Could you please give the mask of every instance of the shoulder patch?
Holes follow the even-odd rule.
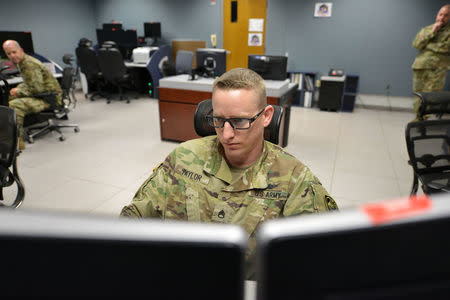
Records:
[[[325,195],[325,202],[327,206],[328,210],[338,210],[338,207],[336,203],[333,198],[327,195]]]

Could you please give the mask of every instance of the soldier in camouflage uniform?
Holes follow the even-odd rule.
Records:
[[[441,91],[444,87],[447,71],[450,66],[450,26],[449,22],[450,14],[450,5],[444,5],[439,11],[436,17],[436,22],[420,30],[413,42],[413,46],[419,50],[419,52],[412,66],[413,72],[413,92],[426,92]],[[420,107],[420,99],[416,97],[413,107],[417,115]]]
[[[62,91],[58,82],[53,76],[51,72],[38,60],[26,54],[17,41],[12,40],[8,40],[3,43],[3,49],[8,57],[17,67],[23,80],[18,86],[10,90],[9,106],[15,110],[17,115],[17,122],[19,126],[19,148],[24,150],[25,146],[23,140],[23,122],[25,115],[32,113],[37,113],[50,107],[50,104],[42,99],[33,97],[36,93],[51,92],[57,92],[56,101],[58,104],[62,104]]]
[[[309,169],[294,157],[278,146],[263,140],[264,128],[268,126],[273,114],[273,107],[267,104],[264,80],[256,73],[247,69],[233,69],[214,81],[212,101],[213,105],[213,114],[208,121],[215,127],[217,135],[191,140],[180,144],[153,172],[136,193],[131,204],[123,208],[121,215],[130,217],[172,219],[200,222],[228,223],[241,225],[247,232],[249,239],[247,278],[252,278],[254,263],[255,235],[258,225],[265,221],[281,217],[319,212],[338,209],[336,203]]]

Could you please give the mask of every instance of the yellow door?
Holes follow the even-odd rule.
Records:
[[[248,54],[264,54],[265,44],[266,12],[266,0],[224,0],[223,21],[223,47],[228,51],[227,58],[227,70],[238,67],[248,67]],[[249,28],[250,22],[252,26]]]

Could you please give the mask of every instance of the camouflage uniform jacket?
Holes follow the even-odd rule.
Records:
[[[231,223],[241,225],[249,234],[249,249],[247,256],[252,253],[255,247],[255,230],[261,222],[283,216],[289,216],[337,209],[337,205],[319,181],[305,165],[279,147],[265,140],[262,154],[257,162],[244,171],[242,175],[233,181],[229,167],[222,155],[222,148],[216,135],[188,141],[176,148],[143,184],[137,192],[131,204],[123,208],[121,215],[133,217],[152,217],[166,219],[175,219],[202,222]]]
[[[416,36],[413,42],[413,46],[419,50],[419,52],[412,66],[413,69],[425,69],[450,68],[450,23],[448,23],[435,33],[432,32],[433,24],[423,28],[419,32]]]
[[[24,58],[17,66],[23,80],[23,82],[18,85],[17,88],[18,97],[33,97],[33,95],[37,93],[48,92],[56,92],[57,94],[56,100],[58,104],[62,104],[62,91],[60,86],[58,82],[52,74],[45,65],[35,58],[28,55],[24,53]]]

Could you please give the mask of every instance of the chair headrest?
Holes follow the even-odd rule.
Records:
[[[74,59],[74,55],[70,54],[64,54],[62,60],[65,64],[71,64],[71,63]]]
[[[101,46],[103,48],[118,48],[118,46],[116,42],[114,41],[104,41]]]
[[[86,38],[81,38],[79,41],[78,46],[83,47],[91,47],[92,45],[92,41]]]

